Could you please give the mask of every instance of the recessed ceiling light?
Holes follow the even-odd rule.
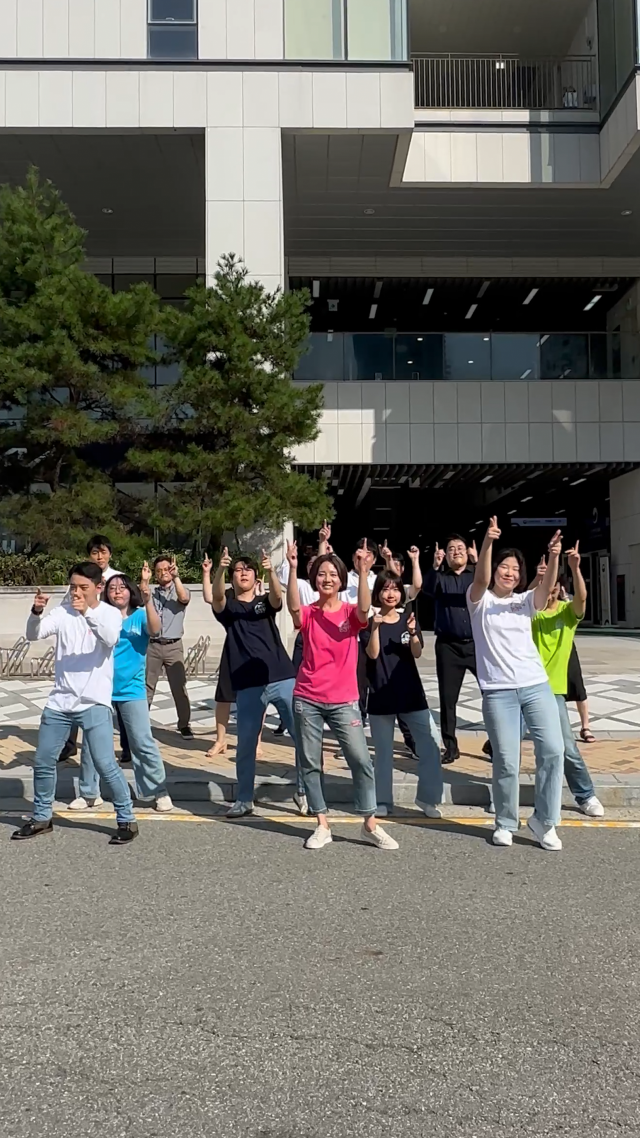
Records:
[[[493,476],[491,475],[487,475],[480,480],[481,483],[485,483],[491,480]]]
[[[570,483],[571,486],[576,486],[586,481],[586,477],[582,477]]]
[[[107,207],[103,207],[101,211],[103,214],[108,215],[112,215],[114,211],[113,210],[112,208]]]
[[[490,337],[488,336],[484,336],[483,339],[484,342],[488,342],[490,341]]]
[[[513,509],[507,512],[509,513],[507,514],[512,515],[514,514],[518,511],[515,509]]]
[[[472,360],[468,360],[468,364],[471,365],[475,364],[474,363],[474,361]]]
[[[626,217],[633,215],[633,211],[629,209],[628,209],[626,210],[621,211],[621,216]]]
[[[424,339],[421,335],[420,337],[417,337],[417,342],[423,342],[423,338]]]
[[[412,360],[407,360],[407,364],[409,365],[413,365],[414,361]]]
[[[484,519],[478,519],[475,524],[476,526],[482,524],[482,523]]]
[[[367,208],[365,209],[364,210],[364,215],[369,216],[375,215],[375,209],[371,208]]]
[[[423,301],[423,305],[428,305],[433,297],[434,292],[434,288],[428,288],[425,294]]]
[[[476,302],[470,306],[465,318],[468,320],[472,318],[478,306]]]
[[[597,294],[590,300],[584,308],[584,312],[589,311],[602,299],[602,294]]]
[[[382,289],[383,285],[383,281],[377,281],[375,285],[374,294],[374,300],[378,300],[380,296]]]
[[[569,480],[569,478],[567,477],[563,477],[562,481],[565,482]]]
[[[520,500],[523,503],[525,503],[531,500],[532,500],[532,496],[528,496]]]
[[[479,290],[477,298],[480,299],[483,297],[490,286],[491,281],[485,281]]]
[[[445,479],[448,479],[454,476],[456,470],[452,470],[447,473],[444,476]]]
[[[378,307],[379,306],[375,303],[374,302],[371,306],[369,315],[369,319],[373,320],[374,319],[375,319]]]
[[[320,294],[320,280],[313,280],[312,285],[312,294],[313,298],[318,298]]]
[[[523,301],[523,305],[529,305],[535,297],[539,291],[538,287],[531,289],[531,290]]]

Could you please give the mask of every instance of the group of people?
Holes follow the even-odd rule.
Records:
[[[432,569],[423,582],[417,547],[410,548],[411,584],[403,584],[404,559],[365,537],[356,544],[351,571],[333,551],[326,522],[320,532],[318,549],[305,550],[306,579],[300,576],[297,543],[288,543],[285,564],[276,572],[266,551],[260,561],[223,550],[216,570],[207,555],[203,564],[203,597],[227,633],[220,666],[221,704],[237,706],[237,796],[227,815],[237,819],[253,812],[256,757],[267,709],[273,703],[296,746],[295,804],[302,815],[315,815],[316,826],[304,846],[318,850],[332,841],[323,781],[323,741],[325,724],[335,736],[351,771],[355,812],[363,817],[361,840],[387,851],[399,846],[377,820],[393,812],[394,735],[396,720],[418,761],[417,807],[429,818],[439,818],[443,791],[442,765],[457,760],[456,705],[466,670],[478,677],[493,769],[494,845],[509,846],[519,825],[519,768],[522,735],[528,730],[535,748],[536,772],[534,812],[527,825],[543,850],[562,849],[556,829],[560,816],[563,771],[580,808],[592,817],[604,814],[572,732],[566,708],[574,634],[587,605],[578,544],[566,553],[573,578],[574,597],[562,600],[558,572],[562,547],[560,530],[553,537],[529,588],[524,558],[517,549],[494,550],[501,533],[493,517],[479,552],[456,534],[435,554]],[[42,719],[34,769],[34,816],[12,836],[23,840],[51,830],[57,756],[72,726],[84,728],[79,810],[99,802],[99,777],[105,780],[116,810],[117,830],[111,842],[122,845],[138,833],[128,787],[114,754],[110,704],[115,705],[132,754],[138,797],[154,799],[157,809],[171,809],[162,761],[151,733],[148,708],[160,668],[148,663],[153,646],[164,649],[181,638],[164,636],[163,615],[168,608],[173,621],[190,600],[170,558],[159,558],[154,566],[159,588],[150,594],[151,570],[145,565],[139,586],[115,571],[107,577],[90,548],[90,561],[72,567],[68,598],[46,618],[42,616],[48,600],[38,590],[26,631],[31,640],[57,635],[55,685]],[[440,692],[442,748],[417,666],[425,644],[413,607],[420,590],[434,598],[437,672]],[[298,634],[292,659],[287,653],[275,620],[285,600]],[[374,754],[372,759],[363,727],[368,715]],[[386,568],[373,572],[380,551]]]

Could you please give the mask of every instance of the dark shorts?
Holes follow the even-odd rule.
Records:
[[[587,695],[582,674],[581,667],[575,644],[574,642],[569,660],[568,671],[568,687],[567,694],[565,698],[567,702],[582,702],[587,700]]]
[[[216,703],[225,703],[232,704],[236,702],[236,696],[232,686],[228,655],[225,643],[221,657],[215,696]]]

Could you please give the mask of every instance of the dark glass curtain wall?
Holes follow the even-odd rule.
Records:
[[[598,46],[601,114],[605,116],[637,64],[638,0],[597,0],[598,12]]]

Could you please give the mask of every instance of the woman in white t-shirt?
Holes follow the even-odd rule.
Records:
[[[525,721],[535,747],[536,771],[534,813],[527,824],[537,842],[546,850],[560,850],[563,846],[554,828],[560,819],[564,749],[562,733],[556,701],[531,634],[531,620],[535,613],[544,609],[556,581],[562,545],[560,530],[551,538],[547,570],[538,586],[528,592],[526,568],[522,553],[515,549],[502,549],[492,561],[493,545],[501,534],[496,517],[492,517],[479,556],[474,579],[467,594],[476,654],[478,682],[482,691],[484,720],[493,750],[493,797],[496,813],[495,846],[510,846],[519,825],[519,778],[521,739],[521,716]]]

